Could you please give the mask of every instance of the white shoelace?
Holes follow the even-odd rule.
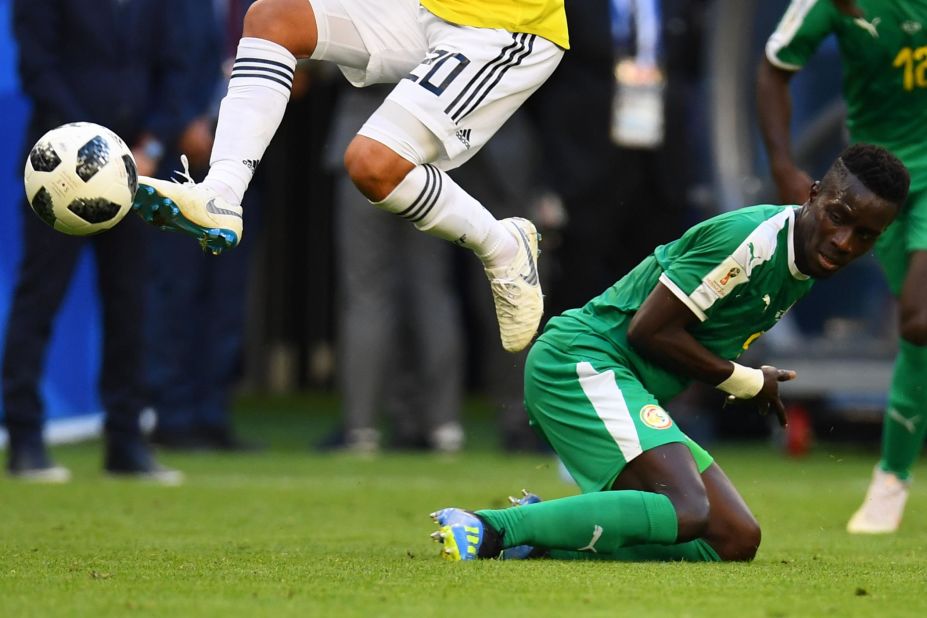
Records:
[[[180,177],[180,179],[176,178],[172,178],[172,182],[179,184],[196,184],[190,173],[188,157],[184,154],[180,154],[180,160],[184,170],[174,170],[174,174]]]

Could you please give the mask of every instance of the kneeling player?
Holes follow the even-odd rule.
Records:
[[[907,196],[910,176],[901,162],[884,149],[859,143],[844,150],[802,206],[755,206],[719,215],[690,228],[680,239],[658,248],[620,281],[582,307],[552,319],[528,355],[525,384],[526,403],[531,421],[556,451],[583,492],[579,495],[506,509],[470,511],[449,507],[432,514],[441,528],[432,536],[444,544],[444,556],[456,560],[497,557],[506,548],[529,546],[555,558],[635,560],[751,560],[760,542],[760,527],[734,486],[708,453],[683,433],[662,406],[694,379],[711,384],[739,399],[753,399],[763,412],[772,407],[785,425],[785,411],[778,392],[778,382],[794,379],[796,373],[768,366],[753,369],[732,362],[759,336],[773,326],[792,305],[809,291],[815,278],[825,278],[871,250],[876,239],[897,216]]]

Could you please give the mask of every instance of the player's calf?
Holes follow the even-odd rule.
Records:
[[[542,548],[537,548],[530,545],[519,545],[502,550],[501,558],[505,560],[516,560],[542,558],[547,555],[547,550]],[[528,504],[534,504],[542,501],[540,497],[522,488],[520,497],[509,496],[508,500],[513,507],[522,506]]]

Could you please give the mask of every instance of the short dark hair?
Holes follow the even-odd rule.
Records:
[[[838,156],[838,161],[868,189],[879,197],[902,207],[907,199],[910,183],[910,175],[903,163],[894,155],[886,149],[872,144],[858,143],[848,147]]]

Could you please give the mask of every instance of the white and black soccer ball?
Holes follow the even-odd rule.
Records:
[[[58,231],[73,235],[88,235],[105,231],[118,223],[130,209],[138,184],[138,177],[135,160],[129,148],[119,136],[103,126],[86,122],[64,124],[48,132],[40,138],[32,149],[25,164],[24,181],[28,202],[38,217]]]

